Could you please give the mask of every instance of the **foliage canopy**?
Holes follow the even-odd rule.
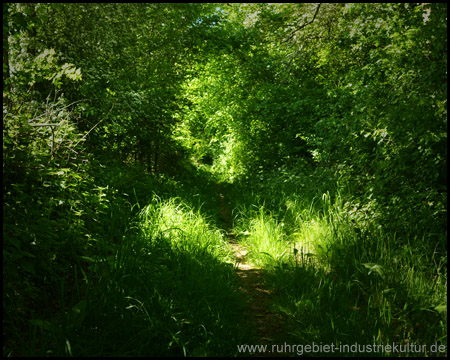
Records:
[[[354,238],[363,233],[360,224],[393,236],[403,246],[421,238],[434,264],[446,262],[446,227],[447,227],[447,3],[3,3],[3,210],[4,312],[13,314],[6,321],[9,354],[22,355],[13,350],[25,342],[29,317],[35,330],[48,331],[53,314],[44,301],[51,297],[65,315],[86,305],[82,284],[92,286],[91,277],[106,278],[96,265],[112,256],[121,265],[123,238],[138,239],[131,252],[146,251],[157,262],[177,254],[173,247],[184,237],[156,227],[146,235],[155,240],[148,250],[132,225],[138,209],[150,203],[146,209],[157,214],[165,206],[154,200],[160,197],[180,196],[194,209],[202,199],[205,211],[214,215],[215,182],[267,194],[257,220],[241,221],[257,233],[268,213],[286,210],[285,216],[298,225],[299,218],[288,209],[301,197],[314,199],[328,193],[322,199],[331,209],[330,191],[336,198],[336,214],[347,209]],[[229,268],[219,266],[215,258],[225,256],[221,236],[201,222],[202,250],[193,250],[192,259],[177,259],[191,270],[206,271],[193,265],[198,260],[196,251],[207,252],[208,265],[229,280]],[[153,338],[170,342],[174,355],[186,351],[190,340],[178,336],[178,330],[192,325],[189,315]],[[221,310],[206,294],[210,320],[221,316]],[[369,258],[360,269],[369,269],[369,281],[377,274],[378,265]],[[147,269],[138,262],[123,268],[140,269],[148,275],[157,268]],[[221,343],[212,341],[208,348],[221,354]],[[174,242],[166,248],[157,242],[167,236]],[[170,275],[182,270],[169,260]],[[186,303],[169,303],[175,313]],[[274,233],[282,234],[277,224],[269,221]],[[108,287],[100,288],[118,295],[121,290]],[[170,201],[167,209],[176,213],[176,203]],[[186,222],[196,224],[187,209]],[[204,349],[196,349],[191,354],[203,354]],[[226,285],[214,288],[226,293]],[[72,354],[67,346],[60,353]]]

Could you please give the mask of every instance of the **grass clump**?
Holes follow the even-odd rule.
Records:
[[[245,246],[248,252],[248,257],[249,261],[258,266],[268,266],[269,264],[283,260],[289,251],[287,244],[287,238],[283,229],[284,224],[277,221],[269,212],[265,210],[264,206],[247,210],[244,206],[239,210],[240,214],[239,220],[235,227],[235,230],[239,236],[241,244]]]

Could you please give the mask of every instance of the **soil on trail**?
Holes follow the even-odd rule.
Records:
[[[274,354],[270,354],[271,345],[282,344],[287,340],[283,336],[286,334],[285,321],[282,316],[276,313],[272,308],[274,294],[268,287],[265,281],[265,271],[248,261],[247,256],[247,251],[243,245],[239,244],[232,229],[232,223],[229,211],[226,204],[225,198],[220,189],[220,185],[218,185],[218,189],[220,205],[220,215],[225,227],[227,237],[233,249],[236,260],[236,271],[239,278],[240,289],[248,305],[247,311],[245,316],[249,329],[252,329],[251,343],[248,345],[267,345],[267,353],[253,353],[241,354],[245,356],[275,356],[279,357],[287,354],[278,353]]]

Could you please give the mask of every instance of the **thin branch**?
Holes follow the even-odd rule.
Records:
[[[54,110],[53,109],[50,111],[60,111],[64,110],[69,107],[77,103],[85,101],[87,101],[90,99],[80,99],[82,100],[75,101],[58,109]],[[27,122],[30,123],[44,116],[48,115],[49,111],[48,109],[49,105],[47,103],[47,108],[45,112],[40,115],[35,117],[32,119]],[[56,103],[52,103],[55,105],[56,105]],[[33,126],[32,124],[29,125]]]
[[[61,124],[57,123],[59,124],[55,124],[46,123],[42,124],[27,124],[33,127],[40,127],[51,126],[49,127],[56,126],[61,126]]]
[[[74,146],[75,147],[84,139],[89,135],[89,133],[93,131],[100,123],[106,119],[106,118],[110,113],[114,107],[115,103],[114,102],[112,106],[107,115],[96,124],[80,139],[79,140]]]
[[[281,42],[282,43],[286,42],[292,39],[296,32],[300,31],[300,30],[314,22],[317,15],[319,11],[321,4],[320,2],[317,6],[315,13],[311,21],[308,22],[303,24],[294,30],[292,32],[286,39]]]
[[[84,139],[89,135],[89,133],[97,127],[101,122],[105,120],[105,118],[102,119],[96,124],[81,138],[79,140],[74,146],[75,147]]]

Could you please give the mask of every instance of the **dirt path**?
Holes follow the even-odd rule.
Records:
[[[243,245],[239,244],[232,229],[232,223],[229,211],[226,204],[225,198],[220,189],[220,185],[218,185],[218,189],[220,204],[220,215],[225,225],[228,240],[233,248],[236,260],[236,272],[239,277],[240,289],[248,305],[248,309],[246,314],[246,318],[249,328],[253,330],[252,343],[248,345],[267,345],[270,352],[272,344],[284,344],[283,335],[285,332],[284,326],[285,322],[283,318],[272,310],[273,298],[274,294],[267,286],[265,282],[265,271],[248,261],[247,256],[247,251]],[[248,356],[283,356],[283,354],[259,353],[241,354]]]

